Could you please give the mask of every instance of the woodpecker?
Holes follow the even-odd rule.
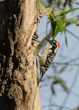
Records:
[[[40,77],[38,81],[40,81],[40,80],[43,76],[50,66],[52,62],[53,61],[57,51],[60,45],[58,41],[57,43],[57,41],[53,39],[54,40],[51,40],[45,39],[49,41],[49,46],[42,52],[43,53],[38,55],[38,56],[40,59]]]
[[[37,42],[41,42],[39,41],[39,37],[37,33],[35,32],[32,39],[32,44],[35,48]]]

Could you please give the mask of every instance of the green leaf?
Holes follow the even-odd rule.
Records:
[[[62,33],[64,31],[66,27],[66,23],[65,19],[60,19],[59,24],[59,26]]]
[[[67,13],[75,11],[75,10],[79,9],[79,8],[74,8],[76,9],[71,9],[67,11],[65,11],[65,14],[67,14]]]
[[[68,23],[71,23],[79,25],[79,23],[76,22],[76,21],[66,18],[65,17],[65,21]]]
[[[56,94],[55,91],[54,87],[53,89],[52,87],[51,90],[54,96]]]
[[[57,25],[55,31],[55,33],[53,37],[54,39],[55,37],[58,33],[59,32],[61,31],[61,35],[62,34],[64,30],[65,33],[66,27],[66,23],[65,19],[62,18],[62,19],[59,20],[61,21],[57,20]]]
[[[59,21],[53,14],[52,12],[51,14],[48,15],[50,16],[48,16],[50,20],[51,21],[49,22],[53,22],[54,18],[57,23],[59,22]],[[59,25],[57,24],[55,30],[53,37],[54,39],[60,30]],[[51,23],[51,24],[52,24],[53,23]]]
[[[78,9],[79,9],[79,8],[74,8],[76,9],[71,9],[67,11],[65,11],[61,10],[63,11],[59,13],[59,16],[63,15],[61,14],[66,14],[70,12],[72,12]]]
[[[67,37],[65,35],[65,40],[66,46],[68,46],[67,41]]]
[[[58,84],[60,82],[56,80],[52,82],[54,83],[52,84]]]
[[[51,86],[51,90],[53,94],[53,95],[57,95],[56,94],[53,84]]]
[[[64,81],[61,79],[57,77],[56,78],[55,77],[56,81],[60,83],[60,84],[64,89],[66,92],[68,90],[66,86]]]
[[[55,33],[54,33],[53,37],[54,39],[60,30],[59,25],[56,25]]]
[[[68,5],[72,8],[72,6],[71,2],[68,1]]]

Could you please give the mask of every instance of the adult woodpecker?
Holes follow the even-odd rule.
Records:
[[[49,41],[49,46],[42,52],[43,53],[38,55],[38,56],[40,59],[40,77],[38,81],[40,81],[40,80],[43,76],[50,66],[52,62],[53,61],[57,51],[60,46],[60,43],[57,41],[53,39],[54,40],[51,40],[45,39]]]

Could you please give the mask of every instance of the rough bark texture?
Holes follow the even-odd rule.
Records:
[[[37,85],[37,76],[36,57],[36,49],[33,45],[32,47],[32,38],[35,31],[36,33],[37,29],[37,21],[38,13],[35,0],[8,0],[0,2],[0,94],[0,110],[41,110],[41,105],[39,92],[39,88]]]

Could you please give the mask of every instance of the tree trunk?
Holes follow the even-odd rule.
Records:
[[[38,24],[37,21],[38,13],[35,0],[8,0],[0,2],[0,110],[41,110],[41,105],[39,92],[39,88],[37,84],[37,80],[38,74],[37,76],[36,57],[36,46],[35,48],[32,44],[32,38],[35,31],[36,33]]]

